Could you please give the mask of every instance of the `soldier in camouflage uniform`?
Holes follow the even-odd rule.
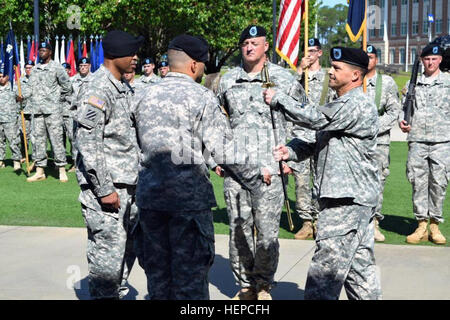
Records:
[[[208,56],[208,44],[203,38],[186,35],[179,35],[170,42],[168,56],[172,71],[161,81],[152,86],[138,104],[136,113],[138,137],[142,152],[140,163],[139,180],[136,194],[143,240],[143,253],[139,260],[146,273],[150,299],[163,300],[169,299],[198,300],[209,300],[208,273],[214,258],[214,229],[211,209],[216,203],[205,160],[210,155],[230,173],[236,172],[239,165],[223,164],[226,155],[228,160],[233,158],[234,148],[231,130],[227,121],[225,109],[221,108],[213,92],[200,84]],[[262,182],[259,178],[259,168],[255,167],[242,171],[238,176],[249,190],[255,190]]]
[[[74,136],[74,121],[76,114],[76,100],[81,86],[83,82],[87,82],[91,79],[90,67],[91,69],[90,59],[86,57],[78,59],[78,64],[79,72],[70,79],[72,83],[73,92],[69,102],[69,111],[70,121],[66,124],[66,119],[65,122],[66,130],[71,128],[71,138],[72,150],[73,167],[68,172],[76,172],[76,162],[77,152],[73,138]]]
[[[293,174],[295,179],[296,201],[296,212],[303,221],[302,228],[296,233],[294,237],[299,240],[311,239],[315,234],[315,222],[317,218],[318,208],[317,202],[313,196],[313,192],[310,186],[311,179],[314,175],[314,158],[310,157],[300,162],[289,162],[289,166],[293,170]],[[303,71],[308,68],[308,98],[314,105],[321,105],[332,100],[334,93],[332,89],[328,87],[328,79],[326,74],[320,65],[320,58],[323,54],[319,40],[315,38],[309,39],[308,56],[303,58],[297,72],[298,79],[304,87],[304,80]],[[310,143],[316,142],[316,132],[310,129],[293,125],[290,121],[287,125],[291,128],[289,138],[289,140],[297,138]]]
[[[70,152],[72,156],[73,161],[75,162],[73,143],[73,113],[71,110],[71,99],[74,95],[74,92],[72,90],[72,94],[67,96],[62,97],[60,104],[61,110],[63,117],[63,133],[64,135],[63,140],[65,148],[66,148],[67,137],[70,143]],[[71,67],[69,63],[62,63],[62,67],[63,66],[72,84],[73,82],[71,76],[70,78]]]
[[[35,145],[34,140],[32,133],[32,129],[33,115],[32,107],[29,99],[23,101],[23,92],[22,96],[17,98],[19,104],[23,109],[25,125],[25,129],[27,140],[27,149],[29,153],[30,151],[29,145],[30,147],[29,141],[33,146]],[[30,90],[29,81],[30,76],[33,68],[35,64],[32,60],[28,60],[25,64],[25,74],[20,78],[21,84],[21,88],[22,92]],[[25,143],[23,140],[23,135],[22,120],[20,115],[18,121],[18,127],[20,128],[21,148],[22,155],[26,154],[25,153]],[[18,86],[15,86],[16,97],[18,95]],[[30,172],[34,167],[34,161],[30,167]]]
[[[65,100],[67,96],[72,93],[72,86],[68,76],[63,67],[59,64],[51,59],[52,49],[51,45],[45,41],[39,44],[39,57],[41,61],[34,68],[29,80],[30,84],[30,88],[29,92],[24,92],[24,98],[29,99],[33,109],[34,118],[32,131],[34,135],[35,145],[33,149],[33,157],[36,162],[36,173],[31,177],[27,178],[28,183],[46,179],[44,169],[47,165],[47,131],[54,153],[54,160],[55,164],[59,169],[59,180],[66,183],[68,180],[65,169],[66,161],[66,152],[63,139],[63,118],[60,106],[61,101]]]
[[[421,57],[425,72],[417,79],[415,104],[411,117],[411,123],[407,124],[403,119],[399,123],[401,130],[408,133],[407,137],[409,149],[407,165],[407,176],[413,188],[413,208],[415,217],[418,221],[418,228],[405,239],[409,243],[418,243],[428,239],[436,244],[445,244],[446,240],[439,230],[438,225],[444,221],[443,214],[443,205],[450,176],[450,105],[449,101],[450,91],[450,75],[440,71],[439,65],[442,61],[442,50],[440,46],[430,44],[422,50]],[[427,229],[428,219],[430,223],[430,235]],[[408,82],[404,88],[408,88]]]
[[[150,58],[145,58],[143,61],[143,69],[144,73],[142,76],[141,75],[137,81],[148,85],[161,81],[161,78],[156,75],[153,71],[155,67],[155,65],[152,59]]]
[[[158,70],[161,78],[164,78],[167,74],[169,71],[169,65],[168,61],[163,61],[165,60],[161,61],[160,61],[158,65]]]
[[[14,169],[16,171],[21,169],[20,163],[21,157],[20,146],[19,129],[17,125],[18,123],[18,115],[19,109],[15,99],[15,94],[11,87],[9,80],[9,76],[4,74],[4,70],[0,70],[0,168],[4,168],[5,164],[4,162],[6,154],[6,141],[8,141],[11,150]]]
[[[272,107],[282,106],[293,120],[318,131],[316,143],[308,143],[299,139],[292,140],[287,146],[278,146],[274,152],[276,160],[303,159],[314,153],[317,167],[315,183],[320,207],[317,226],[316,249],[308,273],[305,289],[305,299],[338,299],[343,285],[349,299],[381,299],[381,288],[375,265],[374,248],[374,226],[372,221],[378,198],[380,180],[376,157],[376,138],[379,126],[378,114],[374,102],[362,91],[362,84],[369,60],[367,54],[361,49],[336,47],[331,49],[332,66],[329,72],[331,85],[339,97],[331,103],[318,107],[311,104],[300,104],[283,93],[269,89],[265,93],[265,100]]]
[[[264,184],[261,191],[261,199],[256,199],[237,181],[226,174],[224,182],[224,192],[230,224],[230,256],[231,268],[241,289],[233,299],[271,299],[270,291],[274,284],[274,277],[278,264],[279,250],[278,235],[284,197],[278,163],[270,156],[274,141],[270,110],[265,105],[262,94],[264,90],[261,75],[262,68],[266,62],[270,79],[278,89],[297,99],[306,98],[300,84],[289,71],[267,61],[265,55],[269,46],[264,28],[257,26],[249,26],[242,33],[239,42],[245,67],[237,67],[224,74],[220,81],[218,92],[219,99],[229,115],[231,127],[235,133],[235,142],[237,146],[245,146],[247,154],[258,155],[257,163],[263,173]],[[284,114],[280,112],[273,112],[280,144],[286,142],[287,128]]]
[[[127,88],[121,80],[123,73],[132,71],[137,61],[136,53],[143,42],[142,38],[136,38],[122,31],[110,31],[103,40],[104,64],[91,77],[89,81],[83,81],[76,102],[76,118],[75,145],[77,149],[77,179],[81,189],[79,199],[88,232],[87,256],[89,269],[89,289],[92,299],[120,299],[127,293],[121,285],[123,274],[130,274],[129,266],[125,263],[133,247],[133,238],[132,233],[136,223],[137,208],[134,201],[139,153],[134,122],[127,93]]]
[[[375,47],[369,44],[367,47],[367,52],[369,59],[368,73],[366,77],[367,81],[367,93],[375,103],[378,110],[380,127],[377,139],[377,152],[376,154],[379,166],[381,182],[381,186],[379,198],[375,213],[375,217],[374,221],[375,227],[374,233],[376,242],[382,242],[386,239],[379,229],[379,223],[384,217],[381,212],[383,201],[383,193],[386,180],[389,174],[390,154],[389,155],[390,135],[390,131],[395,124],[401,111],[401,107],[399,99],[398,88],[394,80],[391,76],[378,74],[376,71],[376,66],[378,62],[377,51]]]

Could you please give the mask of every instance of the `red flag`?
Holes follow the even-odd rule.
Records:
[[[305,0],[282,0],[280,5],[281,9],[280,12],[278,29],[276,41],[276,52],[290,65],[292,69],[296,70],[296,66],[298,61],[298,53],[299,49],[301,20],[305,18],[304,11]]]
[[[71,40],[70,39],[69,55],[66,59],[66,62],[70,64],[71,68],[70,74],[69,74],[71,77],[75,75],[76,73],[76,65],[75,58],[73,41]]]
[[[35,52],[35,43],[36,42],[32,41],[31,50],[30,49],[29,59],[33,61],[33,63],[36,59]]]
[[[87,51],[86,42],[84,42],[83,45],[83,52],[82,57],[84,57],[82,58],[87,57]]]

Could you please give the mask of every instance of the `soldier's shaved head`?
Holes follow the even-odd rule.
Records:
[[[203,62],[196,61],[184,52],[180,50],[168,49],[168,60],[171,72],[175,72],[182,73],[188,75],[192,78],[197,82],[200,83],[202,79],[204,73],[205,65]]]

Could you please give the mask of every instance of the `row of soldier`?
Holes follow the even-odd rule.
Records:
[[[55,166],[59,168],[59,180],[66,183],[68,179],[65,168],[67,163],[66,154],[66,136],[71,145],[71,153],[74,164],[68,172],[75,172],[76,148],[73,147],[74,117],[76,111],[72,105],[72,101],[76,98],[82,81],[88,80],[91,74],[90,69],[90,58],[84,57],[78,60],[78,73],[70,78],[70,66],[67,62],[60,65],[51,59],[52,46],[48,43],[42,43],[39,47],[39,58],[40,62],[35,68],[35,63],[29,59],[24,66],[25,73],[20,79],[20,94],[18,84],[14,83],[13,90],[10,85],[9,76],[0,69],[0,168],[5,168],[7,142],[10,148],[14,171],[20,171],[25,160],[25,137],[27,141],[27,151],[31,144],[33,160],[28,169],[31,173],[36,167],[36,174],[26,179],[30,182],[41,181],[46,179],[44,168],[47,166],[47,138],[49,138],[53,152]],[[159,81],[160,77],[154,74],[155,64],[150,57],[143,60],[143,75],[135,83],[141,86]],[[164,77],[168,71],[168,62],[163,60],[158,63],[159,76]],[[134,72],[123,75],[125,79],[134,86]],[[23,113],[23,124],[21,114]]]
[[[207,275],[214,256],[214,237],[211,210],[215,202],[206,167],[225,177],[224,190],[230,224],[230,266],[241,289],[235,299],[269,299],[278,262],[278,231],[283,202],[281,180],[275,160],[288,160],[283,171],[296,175],[297,211],[303,214],[304,226],[295,236],[300,239],[315,236],[317,247],[308,274],[305,299],[336,299],[343,285],[350,299],[381,299],[381,289],[375,270],[373,247],[374,237],[382,240],[377,221],[381,220],[382,187],[389,172],[389,131],[399,118],[401,109],[396,86],[391,78],[375,73],[376,51],[369,45],[367,54],[358,49],[332,48],[332,67],[327,77],[320,67],[321,46],[317,39],[313,39],[308,57],[302,60],[298,79],[282,68],[268,62],[268,69],[276,90],[263,90],[260,74],[268,47],[263,27],[251,26],[243,31],[239,41],[244,65],[231,70],[222,77],[217,93],[220,103],[209,90],[196,84],[203,74],[204,64],[207,60],[207,43],[202,39],[186,36],[176,37],[169,46],[170,72],[166,79],[140,91],[121,77],[133,73],[140,40],[121,32],[111,32],[105,39],[105,64],[81,89],[77,99],[75,147],[79,151],[77,176],[81,191],[79,198],[88,231],[88,252],[90,293],[93,298],[120,298],[126,293],[126,280],[136,257],[147,273],[149,296],[154,299],[205,299],[209,298]],[[228,145],[236,133],[250,127],[271,128],[268,103],[273,109],[280,128],[280,142],[292,139],[288,147],[278,146],[273,160],[261,166],[227,164],[214,148],[223,143],[222,153],[233,152]],[[442,221],[442,206],[447,183],[439,184],[440,194],[430,182],[431,195],[424,200],[423,173],[420,178],[408,173],[413,189],[414,210],[420,227],[408,239],[411,244],[423,240],[430,219],[431,240],[437,243],[446,243],[436,226]],[[448,75],[438,72],[440,53],[427,49],[422,54],[425,72],[417,90],[446,90],[442,96],[448,97]],[[180,130],[185,130],[190,139],[197,139],[213,155],[199,165],[177,165],[173,163],[174,151],[179,152]],[[425,148],[433,148],[433,163],[448,165],[448,140],[444,132],[439,141],[425,141]],[[448,100],[434,98],[432,108],[446,110],[439,120],[448,125]],[[402,130],[420,132],[420,112],[416,112],[411,128],[401,122]],[[301,85],[302,71],[308,67],[310,91],[307,98]],[[407,172],[414,172],[413,163],[417,156],[410,150]],[[362,79],[367,75],[369,95],[362,93]],[[410,141],[410,146],[423,143],[422,138]],[[312,190],[308,187],[312,176],[314,184]],[[248,154],[256,151],[248,146]],[[419,109],[428,107],[418,103]]]

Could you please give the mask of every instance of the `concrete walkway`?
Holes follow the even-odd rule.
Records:
[[[11,299],[64,300],[89,299],[87,280],[87,265],[85,253],[87,238],[86,229],[80,228],[23,227],[0,226],[0,300]],[[383,294],[383,299],[450,299],[450,248],[444,247],[389,245],[377,244],[375,248],[377,263],[380,269]],[[274,299],[292,300],[303,299],[303,295],[308,267],[314,250],[314,242],[280,239],[280,258],[278,270],[275,277],[278,284],[272,293]],[[218,300],[228,299],[234,295],[238,289],[234,282],[228,259],[228,235],[216,235],[216,257],[210,273],[210,289],[211,299]],[[139,300],[146,299],[146,277],[140,266],[136,263],[129,280],[131,288],[126,298]],[[340,299],[347,299],[343,291]]]

